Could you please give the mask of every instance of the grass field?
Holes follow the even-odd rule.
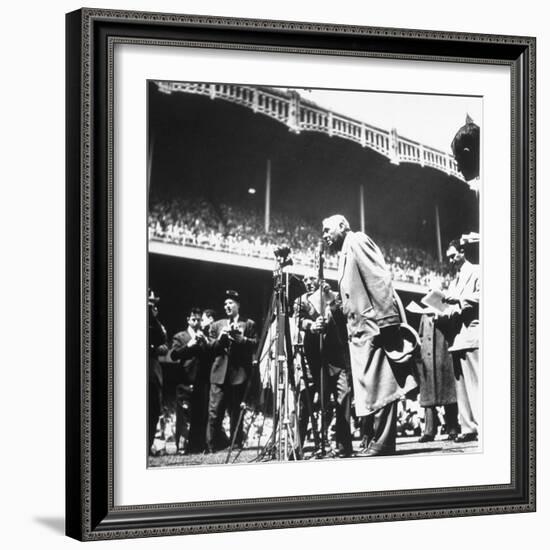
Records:
[[[447,454],[480,452],[480,442],[457,443],[446,440],[445,436],[439,436],[435,441],[426,443],[418,443],[418,437],[404,437],[398,438],[395,456],[424,456],[436,454]],[[168,442],[158,456],[149,456],[148,466],[153,468],[162,467],[172,467],[202,465],[225,465],[228,455],[228,450],[207,454],[201,453],[177,454],[175,444]],[[229,458],[229,463],[269,462],[274,460],[267,457],[262,457],[262,448],[256,447],[249,447],[239,451],[234,449]],[[321,459],[328,460],[365,460],[384,459],[387,457],[366,457],[354,456],[346,458],[331,457],[329,452]],[[316,460],[322,458],[315,454],[312,446],[304,446],[304,460]],[[355,440],[353,450],[357,453],[360,449],[360,440]]]

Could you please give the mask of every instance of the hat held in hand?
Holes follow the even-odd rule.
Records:
[[[415,329],[406,323],[401,323],[396,329],[391,331],[390,336],[383,338],[382,346],[387,356],[392,363],[399,364],[406,364],[412,357],[415,351],[420,345],[420,341],[419,336]]]

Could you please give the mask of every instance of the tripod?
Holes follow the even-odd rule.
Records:
[[[288,255],[276,255],[277,264],[273,274],[273,288],[269,311],[263,328],[255,364],[267,362],[266,372],[267,388],[271,388],[273,394],[272,409],[273,429],[270,437],[256,460],[301,460],[303,456],[299,434],[300,382],[296,380],[294,347],[292,343],[289,318],[288,291],[289,280],[284,268],[292,263]],[[315,435],[316,433],[316,424],[311,404],[308,385],[302,368],[302,378],[305,395],[306,407],[311,418]],[[246,390],[238,421],[237,432],[247,409],[245,403],[251,387],[251,378],[249,378],[249,384]],[[233,440],[225,462],[229,462],[235,441]],[[257,413],[252,415],[246,431],[246,437]],[[267,345],[267,351],[263,352]]]
[[[286,256],[277,256],[277,266],[274,272],[274,279],[272,306],[272,314],[274,318],[272,324],[275,328],[274,340],[275,344],[275,357],[271,364],[275,366],[273,374],[270,378],[274,394],[273,403],[273,428],[270,440],[266,446],[266,454],[276,460],[288,461],[291,457],[295,460],[303,458],[298,434],[297,412],[297,397],[288,311],[288,274],[284,271],[284,267],[291,264],[291,260]]]

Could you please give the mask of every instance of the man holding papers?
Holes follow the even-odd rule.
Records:
[[[439,318],[448,321],[452,329],[451,333],[449,350],[453,357],[453,364],[455,373],[457,398],[462,434],[457,437],[456,441],[477,441],[478,433],[480,413],[479,378],[479,301],[480,287],[479,266],[471,263],[465,257],[464,246],[459,240],[453,240],[448,246],[446,255],[450,263],[458,268],[458,272],[449,289],[443,301],[450,306]]]

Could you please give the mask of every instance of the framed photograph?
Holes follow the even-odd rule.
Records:
[[[535,38],[84,9],[67,14],[67,536],[90,540],[535,511]]]

